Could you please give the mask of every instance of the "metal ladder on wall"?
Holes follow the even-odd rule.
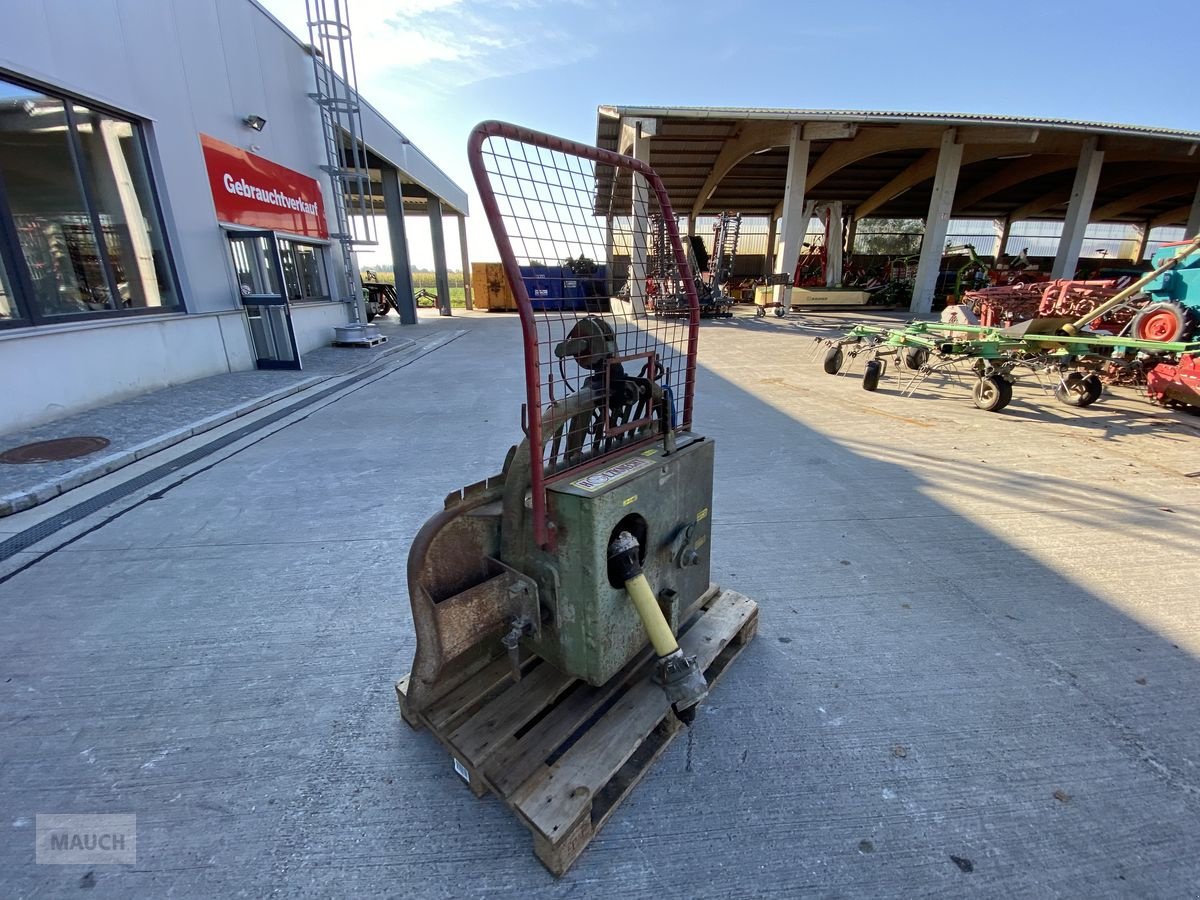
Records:
[[[374,246],[376,242],[374,217],[376,213],[365,146],[362,140],[362,126],[347,0],[305,0],[316,90],[309,95],[320,109],[327,164],[321,167],[330,177],[336,233],[329,235],[340,244],[350,296],[343,300],[350,305],[352,325],[337,328],[337,342],[370,345],[379,339],[378,330],[365,324],[362,292],[354,252],[355,246]],[[348,140],[348,147],[342,142],[343,134]]]

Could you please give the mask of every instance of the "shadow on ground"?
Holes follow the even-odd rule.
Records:
[[[990,421],[985,458],[979,427],[925,427],[868,414],[820,384],[819,367],[797,362],[791,341],[737,328],[705,329],[696,422],[717,444],[713,575],[761,603],[760,634],[709,700],[690,735],[681,736],[560,884],[535,862],[527,833],[496,800],[474,801],[432,739],[399,723],[391,682],[408,669],[413,647],[403,573],[410,538],[449,490],[495,472],[517,431],[521,386],[513,321],[475,319],[466,338],[257,444],[0,586],[1,808],[10,833],[0,852],[6,894],[67,893],[89,880],[87,868],[34,866],[32,818],[39,812],[136,812],[138,866],[95,869],[94,896],[247,895],[540,896],[835,894],[1186,895],[1200,876],[1196,612],[1191,606],[1195,500],[1158,511],[1169,481],[1156,474],[1143,494],[1067,474],[1038,475],[1039,460],[1053,458],[1054,439],[1012,446]]]

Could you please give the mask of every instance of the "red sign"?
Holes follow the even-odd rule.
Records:
[[[319,184],[312,178],[202,133],[200,139],[218,219],[222,222],[327,239],[329,234]]]

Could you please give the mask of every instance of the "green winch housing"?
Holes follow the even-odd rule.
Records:
[[[562,670],[598,686],[612,677],[646,646],[646,631],[617,574],[609,570],[609,544],[623,530],[637,538],[643,554],[642,567],[674,632],[689,609],[708,589],[710,580],[710,543],[714,442],[694,434],[678,433],[674,452],[667,454],[661,444],[605,458],[594,466],[578,468],[547,484],[549,511],[558,539],[553,565],[556,589],[540,591],[543,598],[553,597],[551,615],[538,637],[526,640],[531,650]],[[518,570],[525,569],[520,560],[504,560]]]

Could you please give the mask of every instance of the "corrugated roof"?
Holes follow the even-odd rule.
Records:
[[[749,214],[777,213],[785,188],[788,156],[786,146],[791,124],[812,126],[806,198],[819,202],[839,200],[861,216],[890,218],[923,217],[927,212],[935,168],[931,161],[946,128],[954,128],[964,148],[953,214],[979,218],[1061,218],[1065,211],[1084,140],[1097,139],[1105,156],[1093,210],[1105,221],[1179,225],[1187,219],[1200,175],[1200,131],[1071,120],[982,114],[756,108],[611,105],[598,107],[597,144],[603,148],[628,153],[630,136],[621,125],[635,119],[656,120],[649,144],[649,162],[659,173],[676,209],[697,214],[726,208]],[[598,168],[597,209],[621,214],[629,205],[629,188],[612,184],[610,170]]]
[[[688,107],[600,105],[597,110],[600,116],[612,118],[626,117],[741,120],[748,119],[809,122],[830,121],[854,123],[955,125],[960,124],[1033,127],[1089,133],[1155,137],[1200,143],[1200,132],[1158,127],[1064,119],[996,115],[988,114],[888,111],[733,107]]]

